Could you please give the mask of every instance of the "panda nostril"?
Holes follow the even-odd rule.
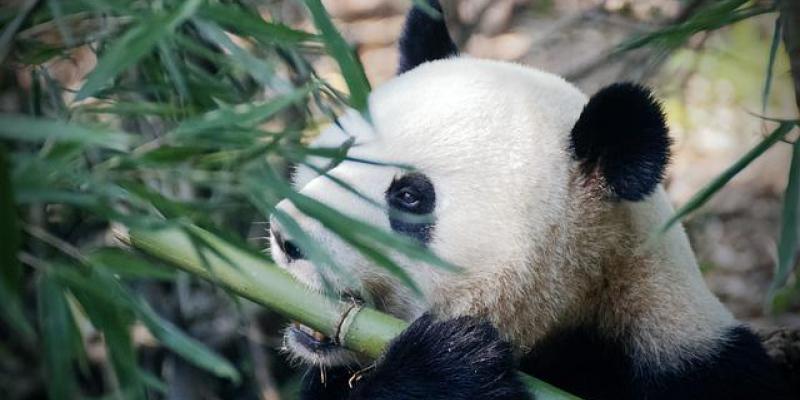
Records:
[[[286,255],[289,261],[299,260],[305,258],[303,253],[301,249],[291,241],[284,238],[278,230],[271,229],[271,233],[274,239],[276,244],[281,251]]]

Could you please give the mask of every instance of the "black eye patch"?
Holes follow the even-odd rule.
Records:
[[[432,213],[435,207],[436,196],[433,184],[423,173],[410,173],[392,181],[385,194],[386,201],[389,207],[389,220],[391,228],[395,231],[409,236],[417,240],[422,244],[426,244],[430,241],[435,223]]]

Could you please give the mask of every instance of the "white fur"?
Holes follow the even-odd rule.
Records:
[[[430,178],[436,190],[435,227],[429,247],[441,257],[465,269],[458,275],[400,258],[423,291],[423,298],[418,298],[314,220],[301,214],[289,201],[281,202],[278,208],[290,214],[313,237],[318,240],[364,289],[380,301],[378,307],[399,317],[411,320],[429,308],[442,316],[475,315],[487,316],[522,353],[545,335],[578,323],[590,323],[613,334],[628,332],[632,349],[655,366],[675,366],[711,350],[724,328],[734,323],[731,317],[705,287],[683,230],[678,228],[648,244],[649,233],[672,212],[662,190],[639,203],[609,201],[597,179],[587,185],[568,149],[569,134],[588,97],[556,75],[513,64],[461,57],[425,63],[378,88],[370,96],[371,125],[353,111],[339,119],[343,129],[333,126],[323,133],[314,146],[333,147],[354,136],[355,142],[348,155],[355,158],[412,166]],[[390,231],[385,208],[372,205],[323,176],[301,166],[294,179],[301,192],[355,218]],[[380,205],[392,179],[405,173],[401,168],[346,161],[329,171]],[[289,263],[274,245],[275,260],[312,288],[319,289],[322,273],[342,289],[347,284],[329,271],[319,271],[304,260]],[[325,167],[327,159],[311,159],[316,166]]]

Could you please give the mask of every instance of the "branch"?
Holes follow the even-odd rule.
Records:
[[[114,232],[119,239],[155,257],[220,286],[235,294],[280,313],[290,319],[299,321],[329,336],[344,346],[373,358],[379,357],[388,343],[408,326],[406,322],[372,309],[334,300],[321,294],[307,290],[286,272],[257,254],[229,243],[204,230],[192,226],[184,229],[174,228],[155,230],[132,230],[128,232]],[[535,378],[519,373],[537,400],[564,400],[577,398]]]

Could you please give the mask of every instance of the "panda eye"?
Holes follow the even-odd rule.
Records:
[[[420,173],[411,173],[393,180],[386,192],[386,200],[390,208],[414,214],[427,214],[433,211],[435,204],[435,193],[432,182],[424,175]]]
[[[411,237],[424,245],[430,242],[435,224],[434,210],[436,205],[436,192],[433,184],[427,176],[418,172],[413,172],[397,178],[393,179],[385,193],[385,197],[388,207],[387,214],[392,230]]]
[[[413,209],[417,207],[420,203],[419,197],[412,188],[406,187],[399,191],[396,197],[399,203],[403,205],[403,207],[409,209]]]

